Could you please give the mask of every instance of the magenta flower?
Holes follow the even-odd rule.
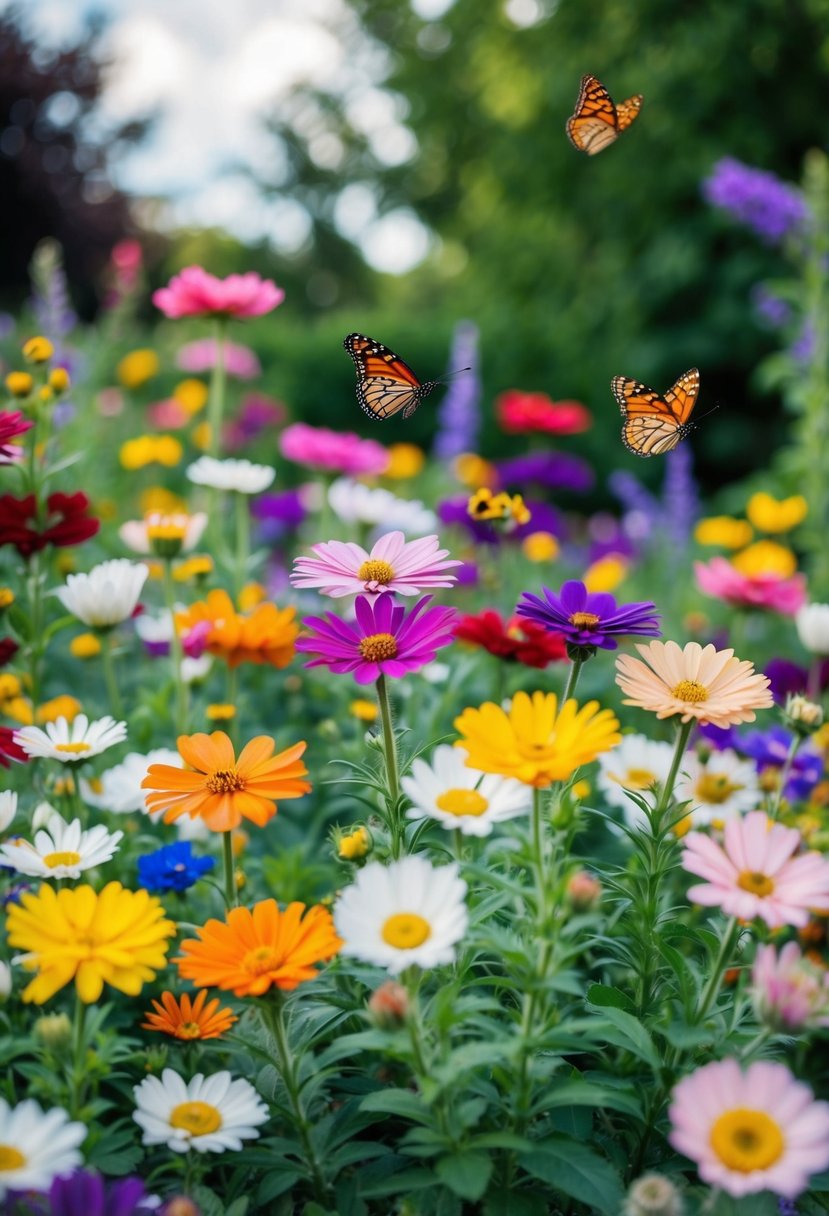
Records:
[[[790,577],[768,574],[745,575],[736,569],[727,559],[718,556],[713,558],[707,563],[695,562],[694,568],[698,586],[705,593],[735,606],[769,610],[788,616],[794,616],[806,601],[806,582],[803,574],[796,574]]]
[[[790,941],[777,951],[773,945],[758,946],[752,971],[751,994],[757,1019],[784,1033],[793,1034],[806,1027],[829,1026],[829,973],[825,968],[817,966],[804,956],[797,942]]]
[[[389,452],[380,444],[372,440],[365,440],[353,433],[342,433],[301,423],[295,423],[284,430],[280,437],[280,450],[284,458],[320,471],[337,472],[352,476],[379,474],[385,471],[389,463]]]
[[[335,598],[362,593],[373,596],[389,591],[408,596],[419,594],[423,589],[449,587],[455,582],[456,575],[448,573],[449,569],[462,564],[459,560],[446,560],[448,551],[438,548],[439,540],[435,534],[407,543],[403,532],[393,531],[386,534],[376,542],[370,553],[357,544],[333,541],[312,546],[313,557],[298,557],[289,581],[297,588],[319,588],[322,593]]]
[[[16,445],[8,446],[9,441],[26,432],[33,426],[33,422],[24,418],[23,414],[18,411],[0,411],[0,457],[11,459],[17,456],[20,452]]]
[[[167,287],[159,289],[153,293],[153,303],[169,318],[205,316],[225,316],[240,319],[257,317],[268,313],[282,303],[285,293],[272,280],[264,280],[255,272],[231,275],[224,279],[219,279],[198,266],[189,266],[171,279]]]
[[[395,603],[393,595],[383,594],[373,599],[360,595],[355,602],[356,622],[345,622],[332,613],[303,619],[303,624],[314,636],[300,636],[296,643],[296,650],[315,656],[305,667],[326,666],[335,673],[352,673],[358,684],[370,684],[383,675],[397,678],[419,669],[432,661],[439,649],[452,643],[456,615],[454,609],[443,607],[425,608],[432,597],[423,597],[409,611]]]
[[[810,910],[829,912],[829,863],[816,851],[793,856],[803,840],[798,831],[770,821],[765,812],[755,811],[726,822],[724,830],[724,848],[702,832],[692,832],[685,837],[681,863],[683,868],[707,881],[689,888],[688,899],[705,906],[718,906],[727,914],[747,921],[760,916],[772,929],[789,924],[800,928],[808,923]]]
[[[206,338],[190,342],[181,347],[176,356],[176,364],[182,370],[192,374],[197,374],[213,370],[216,363],[217,344],[214,338]],[[244,345],[227,341],[223,345],[223,357],[225,369],[229,376],[241,380],[251,380],[259,376],[262,370],[258,357],[252,349]]]

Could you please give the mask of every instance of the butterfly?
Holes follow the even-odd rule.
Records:
[[[683,374],[663,396],[640,382],[620,375],[613,379],[611,387],[624,419],[621,439],[629,451],[643,457],[661,454],[671,450],[694,429],[689,420],[696,404],[700,386],[699,371],[695,367]]]
[[[376,420],[387,420],[402,411],[404,419],[410,417],[424,398],[429,395],[440,381],[436,380],[421,382],[407,364],[385,345],[369,337],[353,332],[345,338],[343,345],[355,363],[357,375],[357,399],[364,412]]]
[[[585,75],[582,80],[574,114],[568,121],[566,129],[570,140],[576,148],[590,155],[594,155],[610,145],[638,116],[643,100],[642,95],[636,95],[616,105],[602,84],[594,76]]]

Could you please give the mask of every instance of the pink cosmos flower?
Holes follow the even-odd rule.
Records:
[[[389,452],[380,444],[372,440],[366,440],[353,433],[342,433],[301,423],[295,423],[284,430],[280,437],[280,451],[285,458],[316,470],[342,473],[350,476],[371,475],[384,472],[389,463]]]
[[[290,581],[297,588],[320,588],[322,593],[337,598],[352,594],[363,593],[374,596],[386,592],[396,592],[405,596],[416,595],[426,588],[450,587],[455,581],[456,575],[447,573],[450,568],[463,564],[457,560],[446,560],[448,551],[438,548],[439,540],[436,534],[406,543],[403,532],[393,531],[386,534],[376,542],[370,553],[357,544],[333,541],[312,546],[315,557],[301,557],[296,559]]]
[[[181,403],[174,398],[168,398],[152,404],[148,407],[147,413],[148,419],[153,427],[163,430],[173,430],[182,428],[190,422],[191,416]]]
[[[787,942],[778,953],[773,945],[758,946],[752,971],[751,995],[758,1020],[786,1033],[794,1033],[806,1027],[829,1026],[829,972],[805,959],[797,942]]]
[[[787,924],[802,927],[808,923],[810,910],[829,912],[829,863],[818,853],[812,851],[793,856],[803,840],[799,832],[771,821],[764,811],[755,811],[725,823],[723,847],[702,832],[693,831],[685,837],[681,863],[683,868],[707,881],[688,890],[689,900],[707,906],[718,906],[727,914],[747,921],[759,916],[773,929]]]
[[[801,573],[786,578],[771,574],[757,574],[749,576],[740,572],[725,558],[716,556],[707,563],[695,562],[694,567],[698,587],[705,593],[735,606],[756,608],[774,611],[787,616],[794,616],[806,601],[806,580]]]
[[[213,337],[190,342],[181,347],[176,356],[176,363],[179,368],[192,374],[196,374],[212,370],[216,362],[217,343]],[[227,375],[240,380],[251,380],[261,375],[262,368],[255,351],[244,345],[227,341],[224,344],[224,364]]]
[[[808,1187],[810,1175],[824,1170],[829,1164],[829,1104],[814,1100],[812,1089],[797,1080],[782,1063],[755,1061],[743,1072],[735,1059],[727,1059],[702,1066],[677,1084],[669,1112],[672,1128],[668,1138],[673,1147],[695,1162],[701,1180],[736,1197],[768,1190],[793,1200]]]
[[[419,669],[432,661],[439,649],[452,643],[456,615],[453,609],[442,607],[425,608],[432,597],[427,596],[419,600],[410,611],[396,604],[391,594],[382,594],[372,600],[361,594],[355,601],[356,622],[344,622],[332,613],[303,619],[303,624],[314,636],[300,636],[296,643],[296,650],[315,656],[305,667],[325,665],[334,673],[353,673],[357,684],[370,684],[383,674],[396,678]]]
[[[282,303],[285,293],[270,280],[264,280],[255,272],[231,275],[224,279],[219,279],[198,266],[189,266],[173,277],[167,286],[154,292],[152,298],[155,305],[169,318],[193,317],[211,315],[233,317],[239,319],[257,317],[268,313]]]
[[[23,414],[18,411],[0,411],[0,457],[10,460],[16,459],[20,450],[19,446],[9,444],[10,440],[26,432],[33,426],[33,422],[24,418]]]

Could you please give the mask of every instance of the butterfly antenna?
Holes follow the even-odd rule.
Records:
[[[703,419],[720,408],[718,401],[703,413],[694,418],[694,423],[695,425]]]
[[[452,372],[444,374],[443,376],[435,378],[434,383],[442,383],[455,376],[472,370],[471,366],[466,368],[458,369]]]

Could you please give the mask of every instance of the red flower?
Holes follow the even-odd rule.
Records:
[[[495,402],[497,420],[502,430],[509,434],[523,434],[537,432],[560,435],[574,434],[588,430],[592,422],[591,414],[585,406],[576,401],[565,401],[555,402],[544,393],[527,393],[513,389],[500,395]]]
[[[27,754],[19,745],[14,742],[14,731],[8,728],[0,726],[0,767],[9,768],[9,759],[27,763],[29,758]]]
[[[517,662],[533,668],[544,668],[551,662],[565,660],[567,656],[565,639],[561,635],[549,632],[532,621],[514,617],[505,623],[499,614],[493,610],[486,610],[477,615],[468,615],[461,618],[454,631],[457,640],[485,649],[489,653],[508,662]]]
[[[47,515],[40,530],[37,525],[35,496],[31,494],[22,499],[7,495],[0,496],[0,545],[12,544],[23,558],[27,558],[49,545],[64,547],[78,544],[89,539],[99,531],[100,521],[88,514],[90,504],[86,495],[81,492],[69,495],[57,491],[47,498]]]
[[[19,648],[18,643],[9,637],[0,639],[0,668],[9,663]]]
[[[26,432],[33,426],[33,422],[24,418],[23,414],[18,411],[0,411],[0,457],[11,459],[15,454],[13,449],[6,446],[10,440]]]

